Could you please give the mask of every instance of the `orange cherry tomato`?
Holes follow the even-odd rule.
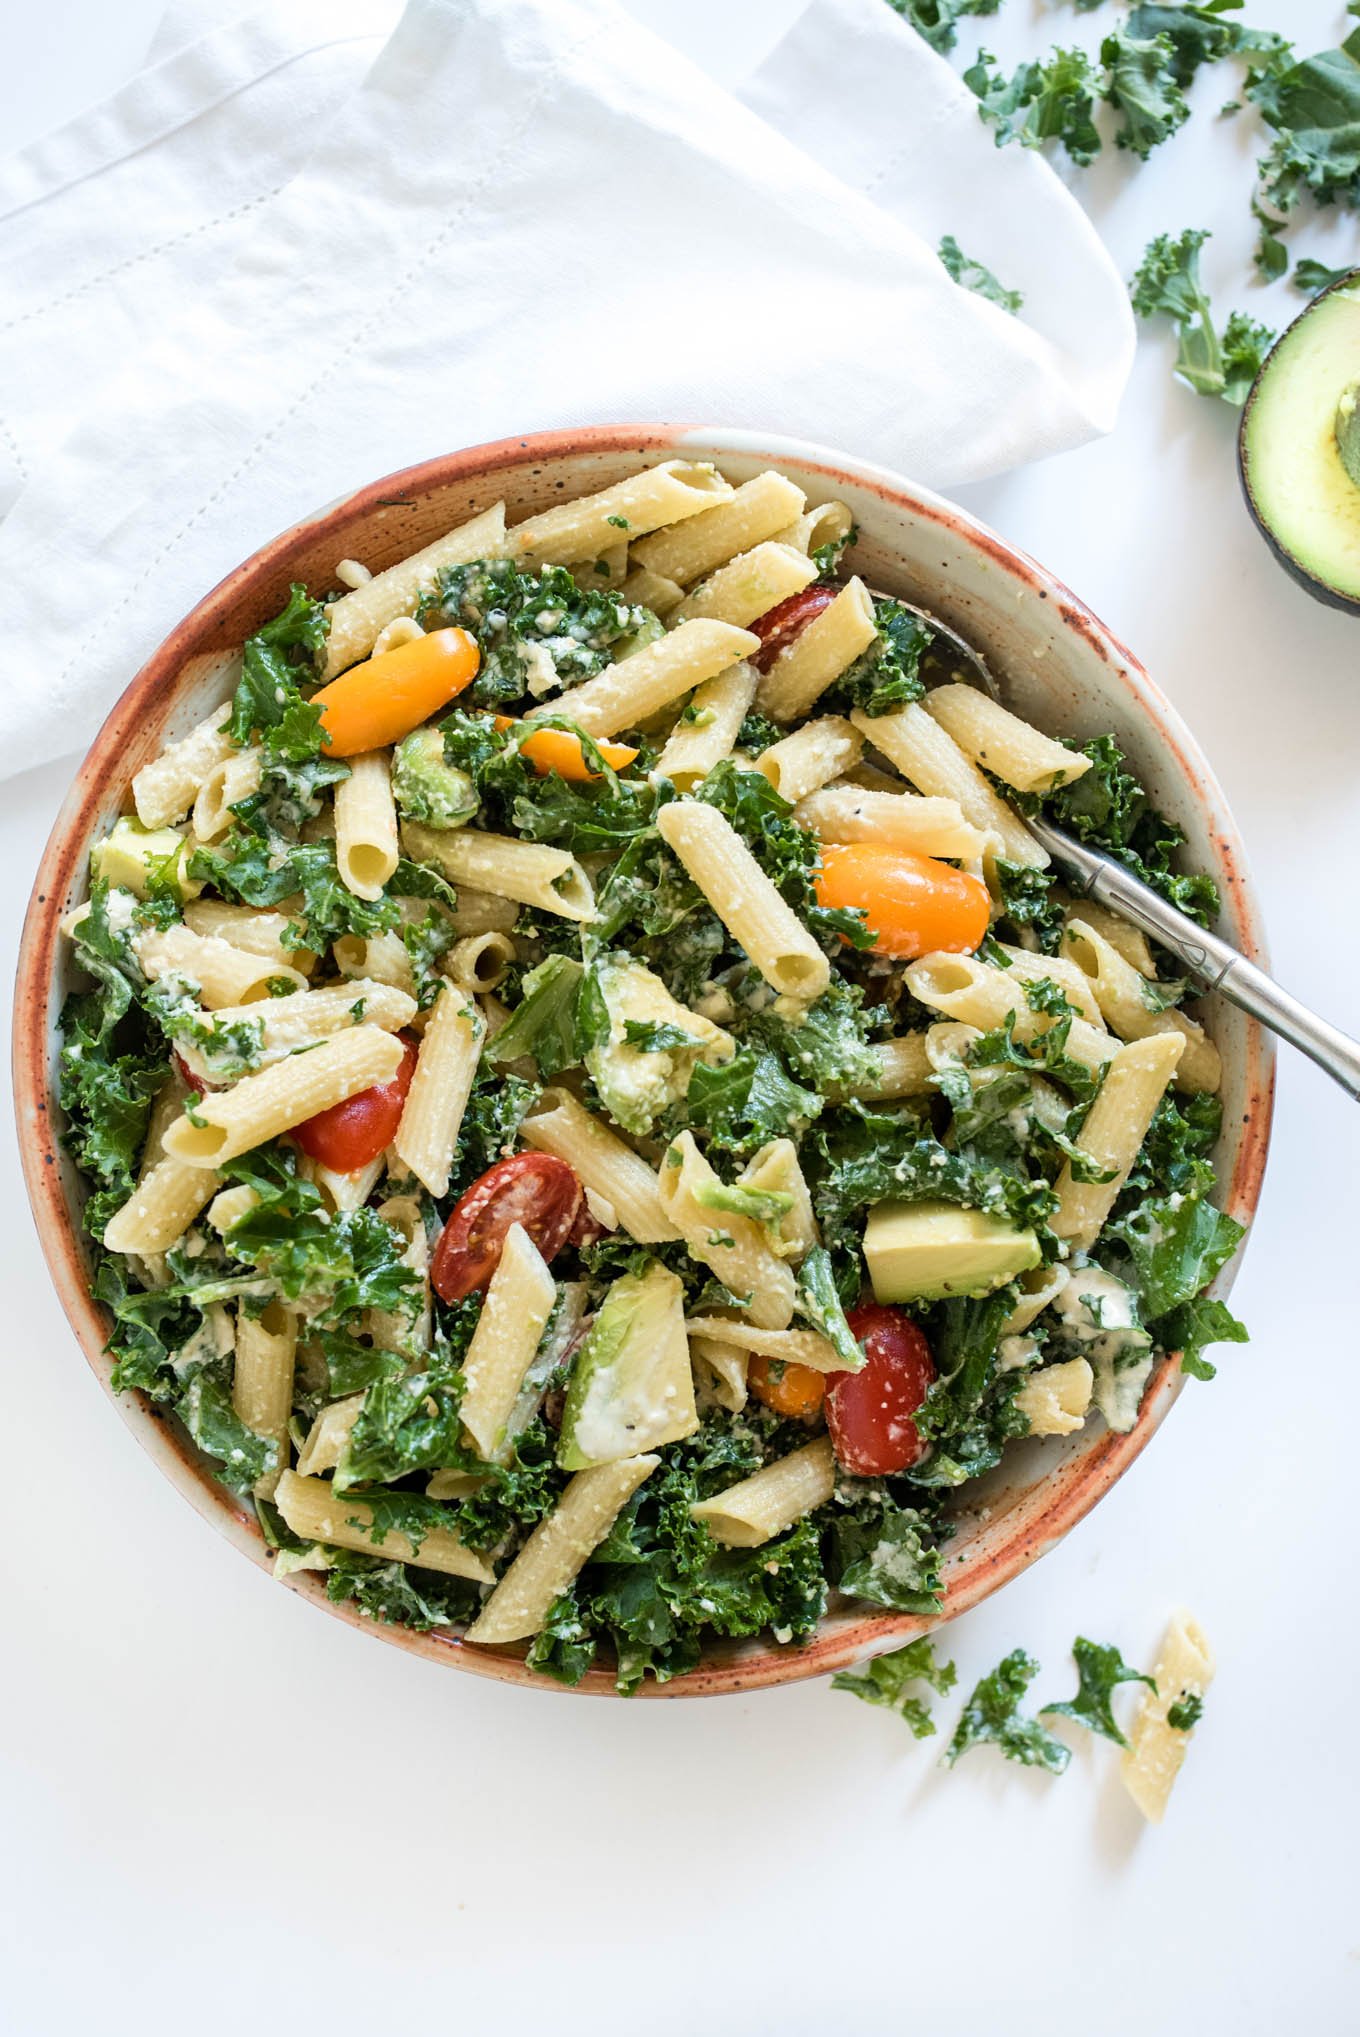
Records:
[[[986,888],[979,879],[939,861],[883,844],[824,844],[815,885],[819,903],[828,908],[860,908],[865,912],[877,954],[907,960],[932,952],[972,953],[979,946],[989,928],[990,902]]]
[[[480,667],[480,653],[474,639],[465,629],[454,627],[433,631],[356,665],[312,696],[312,704],[321,709],[323,736],[329,754],[338,757],[352,756],[397,742],[435,714],[470,683]]]
[[[589,769],[579,738],[565,731],[546,729],[529,736],[520,746],[520,752],[540,776],[555,773],[564,779],[582,783],[597,779],[602,775]],[[627,746],[601,741],[597,745],[606,762],[615,770],[621,770],[637,758],[638,750]],[[498,715],[494,718],[496,729],[503,732],[519,726],[513,718]]]
[[[392,1080],[363,1090],[294,1127],[291,1136],[310,1158],[339,1173],[356,1173],[374,1160],[388,1147],[396,1133],[416,1066],[417,1044],[403,1035],[403,1058]]]
[[[852,1475],[866,1477],[886,1476],[905,1470],[922,1458],[927,1448],[912,1418],[920,1408],[937,1373],[929,1346],[919,1327],[899,1309],[868,1301],[848,1312],[847,1325],[866,1352],[865,1364],[858,1373],[838,1372],[830,1376],[826,1392],[826,1420],[837,1461]]]
[[[788,597],[749,626],[761,640],[761,648],[753,654],[749,662],[761,674],[767,673],[780,655],[790,647],[812,620],[834,601],[841,590],[836,586],[810,585]]]
[[[822,1374],[813,1368],[792,1362],[772,1360],[756,1356],[750,1359],[747,1376],[748,1390],[775,1412],[786,1417],[809,1417],[822,1407],[825,1391],[825,1381]]]

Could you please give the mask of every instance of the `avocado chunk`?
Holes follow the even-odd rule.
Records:
[[[146,899],[155,865],[160,864],[167,870],[181,901],[196,897],[204,886],[187,875],[188,842],[173,828],[148,829],[132,816],[120,817],[108,836],[91,848],[91,866],[96,877],[134,893],[139,898]],[[176,859],[172,865],[166,862],[171,856]]]
[[[1278,559],[1307,590],[1327,603],[1360,613],[1360,423],[1356,399],[1360,386],[1360,271],[1355,271],[1320,294],[1288,328],[1267,357],[1245,408],[1239,442],[1239,467],[1249,509]]]
[[[405,817],[438,829],[451,829],[466,824],[476,813],[481,802],[470,774],[446,762],[443,737],[437,728],[417,728],[397,745],[393,758],[392,787],[395,800]]]
[[[693,1434],[699,1428],[684,1316],[684,1293],[681,1281],[653,1259],[641,1275],[627,1275],[612,1283],[576,1359],[562,1417],[558,1461],[565,1470],[575,1471],[632,1456]]]
[[[596,965],[593,982],[609,1026],[608,1036],[588,1051],[584,1061],[610,1114],[630,1133],[646,1136],[657,1116],[686,1093],[694,1065],[699,1059],[711,1065],[730,1059],[735,1049],[732,1038],[709,1020],[676,1001],[658,975],[625,957],[605,957]]]
[[[881,1304],[986,1294],[1039,1263],[1042,1254],[1034,1231],[1022,1230],[994,1215],[941,1202],[883,1203],[870,1210],[864,1238],[864,1252],[875,1297]]]

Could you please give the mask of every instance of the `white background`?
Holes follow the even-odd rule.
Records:
[[[96,1387],[47,1288],[4,1127],[6,1375],[0,1517],[4,1672],[0,1681],[0,2027],[21,2037],[372,2025],[459,2029],[469,2017],[513,2032],[910,2030],[917,2037],[1074,2037],[1360,2028],[1360,1938],[1350,1826],[1357,1806],[1353,1306],[1360,1228],[1355,1107],[1311,1067],[1285,1051],[1266,1196],[1234,1302],[1254,1333],[1209,1387],[1192,1384],[1144,1459],[1059,1551],[944,1635],[964,1687],[1018,1643],[1042,1658],[1036,1699],[1067,1694],[1078,1631],[1148,1661],[1172,1606],[1191,1605],[1217,1645],[1221,1671],[1165,1827],[1146,1831],[1118,1788],[1114,1751],[1075,1732],[1072,1768],[1058,1781],[1006,1766],[988,1749],[946,1774],[896,1719],[814,1683],[751,1698],[633,1706],[506,1690],[408,1659],[316,1615],[235,1556],[151,1470]],[[968,505],[1063,576],[1140,655],[1201,737],[1239,817],[1267,910],[1278,975],[1307,1001],[1359,1031],[1360,623],[1317,606],[1276,569],[1241,508],[1232,453],[1235,414],[1172,385],[1163,333],[1146,339],[1116,433],[1100,445],[966,492]],[[1145,167],[1114,153],[1076,183],[1127,273],[1150,234],[1195,223],[1216,229],[1205,268],[1220,297],[1282,324],[1303,300],[1250,279],[1249,167],[1260,135],[1253,116],[1215,120],[1234,73],[1226,66],[1199,81],[1196,119]],[[0,79],[0,136],[18,144],[97,99],[136,67],[157,21],[159,0],[50,0],[8,15]],[[735,78],[797,11],[797,0],[634,0],[638,14]],[[7,784],[0,817],[5,951],[11,955],[31,872],[72,763]],[[1099,32],[1116,14],[1012,0],[984,40],[1008,58]],[[1346,32],[1340,0],[1253,0],[1247,14],[1317,50]],[[1329,262],[1360,258],[1353,218],[1293,238]]]

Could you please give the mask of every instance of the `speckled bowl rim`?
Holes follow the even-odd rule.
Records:
[[[1026,590],[1044,595],[1060,618],[1122,681],[1212,818],[1225,889],[1246,955],[1265,964],[1265,938],[1237,830],[1217,782],[1185,725],[1133,657],[1060,581],[954,504],[874,464],[782,435],[705,426],[624,424],[548,431],[494,442],[434,458],[375,480],[267,542],[204,597],[148,659],[114,707],[86,756],[52,829],[29,903],[17,966],[13,1043],[16,1112],[23,1171],[39,1237],[63,1309],[96,1376],[143,1447],[191,1504],[261,1568],[273,1563],[252,1509],[220,1485],[177,1422],[139,1392],[113,1396],[105,1350],[106,1324],[89,1291],[78,1225],[63,1188],[49,1079],[49,1044],[56,1014],[59,919],[72,885],[83,871],[89,841],[110,780],[118,777],[125,734],[196,650],[210,647],[222,616],[258,583],[287,581],[291,562],[312,544],[386,503],[484,478],[504,468],[589,454],[677,454],[789,461],[825,481],[828,494],[846,486],[868,490],[899,509],[948,529]],[[1006,1540],[955,1567],[939,1620],[954,1618],[1020,1574],[1075,1527],[1143,1451],[1179,1392],[1183,1378],[1174,1355],[1161,1360],[1149,1383],[1138,1423],[1126,1436],[1107,1433],[1081,1456],[1061,1462],[1042,1482],[1043,1505],[1017,1508],[1023,1517]],[[895,1646],[941,1621],[857,1608],[836,1611],[801,1649],[753,1642],[717,1644],[694,1671],[642,1691],[648,1697],[739,1693],[822,1675]],[[419,1633],[363,1617],[351,1603],[331,1604],[316,1573],[294,1573],[286,1584],[336,1618],[418,1656],[497,1680],[550,1691],[565,1687],[526,1668],[522,1650],[469,1649],[456,1632]],[[1258,1026],[1246,1033],[1245,1087],[1250,1119],[1223,1199],[1231,1214],[1249,1223],[1259,1196],[1269,1141],[1274,1085],[1273,1043]],[[576,1688],[583,1694],[614,1695],[612,1672],[597,1667]],[[1215,1286],[1225,1292],[1236,1265]]]

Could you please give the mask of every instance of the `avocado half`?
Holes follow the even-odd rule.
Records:
[[[1238,447],[1239,468],[1248,508],[1273,552],[1290,574],[1318,600],[1360,614],[1360,323],[1360,269],[1331,284],[1290,325],[1267,356],[1244,407]]]

